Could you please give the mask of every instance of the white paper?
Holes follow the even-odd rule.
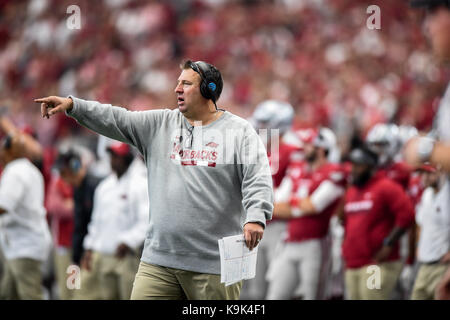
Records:
[[[222,239],[218,240],[221,265],[221,282],[227,286],[243,280],[254,278],[256,273],[256,266],[258,245],[251,251],[246,247],[244,236],[241,234],[235,236],[225,237]]]

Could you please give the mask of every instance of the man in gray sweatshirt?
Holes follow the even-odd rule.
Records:
[[[131,299],[238,299],[242,283],[226,286],[220,282],[220,263],[218,240],[223,237],[243,233],[248,247],[251,251],[262,238],[266,220],[271,220],[273,205],[273,194],[270,168],[265,149],[259,136],[247,121],[227,111],[217,108],[216,102],[222,90],[223,82],[219,70],[210,64],[201,61],[195,62],[188,60],[182,66],[175,91],[178,101],[178,108],[132,112],[122,108],[72,97],[66,98],[52,96],[34,100],[40,103],[42,116],[48,118],[58,112],[64,112],[78,121],[82,125],[105,136],[133,145],[143,154],[147,168],[150,211],[149,224],[140,265],[135,280]]]

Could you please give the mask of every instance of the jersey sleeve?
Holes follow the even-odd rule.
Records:
[[[19,174],[15,173],[10,170],[5,170],[0,180],[0,208],[4,209],[7,212],[14,211],[19,204],[25,191],[25,186],[23,182],[22,184],[22,179]]]
[[[411,199],[407,196],[406,192],[402,189],[400,185],[388,180],[382,185],[382,191],[386,200],[386,204],[388,207],[389,211],[395,215],[395,225],[401,228],[407,228],[413,223],[415,218],[414,213],[413,205]]]

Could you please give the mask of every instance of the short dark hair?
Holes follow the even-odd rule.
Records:
[[[211,79],[216,85],[216,89],[214,92],[214,97],[216,102],[219,98],[223,88],[223,81],[222,76],[219,70],[213,65],[203,61],[198,61],[194,62],[189,59],[183,61],[180,65],[181,70],[191,69],[198,73],[199,73],[203,83],[204,80],[205,82],[205,78]]]
[[[365,144],[361,144],[350,152],[349,158],[350,162],[358,164],[365,164],[371,167],[376,167],[378,163],[378,155],[374,152]]]

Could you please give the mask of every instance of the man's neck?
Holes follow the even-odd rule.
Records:
[[[218,119],[223,112],[216,110],[214,105],[211,101],[203,108],[202,109],[208,111],[203,111],[191,116],[189,115],[184,114],[184,115],[189,123],[193,126],[204,126],[209,124]]]
[[[316,170],[327,162],[327,159],[325,158],[319,158],[314,161],[310,163],[308,163],[311,170],[311,171],[315,171]]]
[[[218,119],[223,112],[214,110],[200,116],[200,117],[193,118],[185,117],[192,126],[204,126],[209,124],[213,122]]]
[[[439,193],[439,192],[443,186],[445,182],[445,181],[441,176],[436,183],[432,186],[432,188],[435,194]]]
[[[123,170],[113,172],[116,174],[117,178],[118,179],[119,179],[128,171],[129,167],[129,166],[127,167]]]
[[[5,162],[5,166],[12,162],[21,158],[24,158],[22,157],[8,157],[3,161]]]

